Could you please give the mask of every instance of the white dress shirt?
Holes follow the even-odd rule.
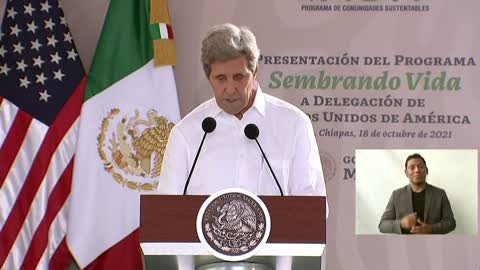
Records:
[[[285,195],[309,195],[326,196],[325,184],[317,145],[311,122],[307,115],[291,104],[264,93],[258,86],[253,106],[246,111],[241,120],[234,116],[223,111],[213,98],[200,105],[182,119],[171,131],[164,156],[158,192],[162,194],[182,194],[190,171],[203,136],[202,121],[208,116],[216,119],[216,129],[207,135],[200,153],[187,190],[187,194],[196,195],[210,195],[222,189],[235,187],[244,188],[258,195],[280,195],[280,192],[256,142],[247,138],[244,133],[244,127],[250,123],[256,124],[259,129],[258,140],[268,159]],[[194,270],[194,256],[177,256],[178,270]],[[292,265],[292,256],[283,256],[276,259],[276,270],[290,270]]]
[[[172,129],[163,159],[162,173],[160,178],[158,191],[163,194],[182,194],[197,151],[203,137],[202,122],[205,117],[214,117],[217,123],[215,130],[207,135],[200,153],[187,190],[187,194],[197,194],[210,195],[217,191],[227,188],[237,187],[246,189],[258,195],[279,195],[280,192],[256,142],[247,138],[244,133],[244,127],[250,123],[256,124],[260,130],[258,140],[268,159],[285,195],[311,195],[326,196],[325,186],[318,149],[311,122],[307,115],[291,104],[264,93],[258,88],[253,106],[246,111],[241,120],[234,116],[223,111],[213,98],[200,105],[186,116]]]

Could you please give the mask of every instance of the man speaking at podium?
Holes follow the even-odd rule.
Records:
[[[201,58],[204,72],[212,88],[214,97],[200,105],[187,115],[172,129],[163,159],[162,174],[159,184],[159,192],[166,194],[186,194],[209,195],[222,189],[236,187],[248,190],[258,195],[307,195],[326,196],[325,186],[319,153],[311,122],[307,115],[293,105],[262,92],[257,80],[259,51],[255,37],[249,29],[229,24],[221,24],[213,27],[202,41]],[[284,261],[285,265],[291,264],[291,258],[277,261],[277,269],[290,269],[278,263]]]

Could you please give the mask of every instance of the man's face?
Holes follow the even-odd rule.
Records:
[[[410,183],[418,185],[421,184],[425,183],[426,179],[427,171],[426,167],[424,163],[421,159],[415,158],[413,158],[408,161],[406,170],[405,171],[406,176],[410,179]]]
[[[256,78],[256,72],[249,70],[245,56],[240,57],[222,62],[214,62],[211,66],[211,71],[208,78],[214,93],[217,104],[226,112],[236,116],[240,119],[245,111],[252,105],[255,97],[255,92],[254,90]]]

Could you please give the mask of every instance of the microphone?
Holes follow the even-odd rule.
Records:
[[[202,122],[202,128],[204,132],[205,132],[196,154],[193,164],[188,177],[184,188],[183,195],[186,195],[186,193],[191,177],[197,161],[200,152],[207,134],[208,133],[210,133],[214,131],[216,127],[216,122],[214,118],[210,117],[206,117]]]
[[[274,173],[266,156],[257,139],[259,135],[259,131],[258,127],[255,124],[251,123],[244,128],[244,132],[247,138],[252,139],[250,140],[255,140],[266,162],[275,181],[278,188],[279,188],[281,196],[284,196],[282,189]]]

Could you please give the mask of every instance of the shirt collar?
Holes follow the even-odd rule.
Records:
[[[266,104],[265,99],[265,95],[261,89],[258,85],[255,98],[254,103],[251,108],[248,109],[246,113],[252,109],[256,109],[260,115],[265,116],[265,110]],[[215,117],[223,111],[218,105],[214,97],[211,100],[210,105],[208,109],[208,116]]]
[[[210,101],[209,108],[208,106],[207,112],[207,116],[214,117],[214,118],[223,111],[218,105],[215,99],[215,97],[213,97]]]
[[[260,86],[257,87],[256,96],[254,102],[254,103],[251,108],[255,108],[264,118],[266,109],[264,108],[266,107],[265,96],[263,92],[260,87]]]

